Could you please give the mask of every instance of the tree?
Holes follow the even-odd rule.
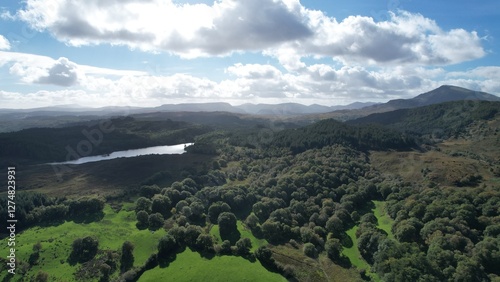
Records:
[[[40,270],[37,274],[35,278],[35,282],[46,282],[50,280],[48,280],[49,278],[49,274],[45,272]]]
[[[158,257],[161,258],[167,258],[176,250],[177,246],[176,240],[175,240],[173,236],[172,236],[168,234],[160,238],[157,248],[158,250]]]
[[[148,213],[148,214],[151,213],[151,209],[152,201],[149,199],[144,197],[140,197],[137,201],[135,210],[137,214],[140,211],[144,211]]]
[[[259,222],[259,220],[257,216],[254,214],[252,213],[246,218],[245,223],[249,228],[253,230],[254,229],[258,226]]]
[[[149,222],[149,216],[147,212],[143,210],[139,210],[141,211],[137,212],[136,217],[138,221],[137,226],[139,228],[145,228],[148,226]]]
[[[70,201],[68,205],[69,209],[68,213],[73,217],[84,216],[88,217],[91,214],[102,212],[106,201],[102,198],[94,197],[83,197],[76,200]]]
[[[220,248],[220,254],[231,254],[231,244],[229,240],[224,240],[221,245]]]
[[[270,266],[274,266],[275,265],[275,261],[273,257],[272,256],[272,251],[268,248],[265,246],[260,246],[255,252],[255,257],[264,265]]]
[[[121,253],[120,264],[121,272],[123,273],[131,269],[133,265],[134,261],[133,251],[134,249],[134,245],[130,241],[126,241],[122,244]]]
[[[168,231],[168,234],[174,237],[174,238],[178,244],[183,244],[184,242],[186,230],[187,229],[183,226],[175,226]]]
[[[100,282],[109,281],[109,277],[112,270],[111,266],[110,266],[106,263],[104,263],[99,266],[99,269],[102,275],[100,281]]]
[[[340,233],[344,231],[344,224],[340,218],[339,218],[335,215],[331,216],[326,223],[326,230],[329,232],[333,233],[335,237],[339,236]]]
[[[168,215],[172,207],[171,204],[171,200],[167,196],[161,195],[155,195],[152,200],[152,205],[151,207],[152,213],[159,213],[163,215],[164,217]]]
[[[325,249],[327,253],[328,256],[332,261],[337,262],[340,260],[342,253],[343,248],[341,244],[339,239],[335,238],[331,238],[326,241],[325,245]]]
[[[213,244],[214,244],[213,237],[209,234],[200,234],[196,240],[196,244],[197,248],[203,251],[208,252],[212,252],[214,251]]]
[[[211,205],[208,210],[208,215],[211,223],[217,223],[218,217],[222,212],[229,212],[231,209],[229,205],[227,203],[223,202],[216,202]]]
[[[97,238],[91,236],[87,236],[87,237],[75,239],[72,244],[72,251],[70,255],[70,260],[81,263],[86,262],[92,259],[97,254],[98,246],[98,242]]]
[[[156,230],[162,227],[164,223],[164,219],[162,215],[159,213],[155,213],[150,215],[149,214],[148,220],[149,228],[153,230]]]
[[[493,273],[500,276],[500,270],[498,266],[500,265],[500,237],[493,238],[491,237],[487,237],[477,244],[475,250],[474,249],[475,256],[484,268],[486,272]]]
[[[240,255],[245,255],[249,254],[250,250],[252,247],[252,243],[250,239],[245,237],[238,240],[235,245],[236,247],[236,253]]]
[[[372,229],[370,228],[361,234],[358,240],[358,248],[362,257],[369,263],[373,265],[373,256],[376,252],[380,244],[387,236],[377,229]]]
[[[379,222],[373,213],[367,213],[362,216],[361,215],[360,222],[363,223],[371,223],[376,225]]]
[[[190,225],[186,228],[185,233],[184,242],[189,246],[195,247],[198,239],[199,235],[203,233],[203,231],[201,227],[196,225]]]
[[[292,216],[289,209],[287,208],[283,208],[285,209],[278,209],[270,213],[269,220],[271,220],[275,222],[277,222],[290,226],[292,223]]]
[[[398,224],[396,229],[394,233],[395,237],[401,242],[410,242],[415,241],[418,237],[418,233],[415,227],[412,225],[408,223],[401,223],[403,224]]]
[[[453,280],[458,282],[481,281],[488,281],[487,277],[478,261],[468,257],[464,257],[458,262],[455,273],[453,275]],[[498,269],[498,264],[497,267]]]
[[[272,220],[267,220],[262,224],[261,229],[263,234],[266,239],[276,243],[284,240],[284,235],[281,229],[281,227],[280,223],[271,221]]]
[[[303,247],[303,251],[305,255],[312,258],[316,258],[317,256],[317,251],[315,247],[312,243],[305,243]]]
[[[148,198],[152,198],[155,194],[160,194],[161,190],[161,188],[156,185],[144,185],[140,187],[140,192],[141,196]]]
[[[236,218],[234,214],[229,212],[223,212],[218,216],[218,220],[217,220],[219,227],[220,234],[223,239],[228,237],[231,233],[237,232],[237,222]]]
[[[37,243],[33,245],[33,251],[36,252],[40,252],[41,248],[42,250],[42,246],[41,242],[37,242]]]
[[[199,201],[193,201],[189,206],[191,210],[191,214],[190,218],[193,220],[198,220],[203,218],[204,216],[205,206]]]
[[[496,237],[500,236],[500,224],[493,224],[495,225],[491,225],[487,226],[484,232],[484,235],[487,236],[492,237]]]

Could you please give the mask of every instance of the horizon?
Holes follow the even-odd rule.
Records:
[[[320,104],[306,104],[295,102],[268,103],[252,103],[232,104],[228,102],[222,101],[217,101],[215,102],[195,102],[175,103],[171,103],[163,104],[155,106],[145,106],[143,107],[130,105],[118,106],[101,106],[97,107],[85,106],[77,104],[56,104],[47,106],[27,108],[0,108],[0,110],[27,110],[47,108],[55,107],[53,108],[64,107],[71,107],[77,109],[79,108],[84,109],[99,109],[109,107],[119,107],[142,108],[153,108],[160,107],[166,105],[174,105],[201,104],[214,104],[218,103],[223,104],[227,104],[233,107],[237,107],[249,104],[252,105],[271,105],[294,104],[306,106],[314,106],[314,105],[326,107],[338,107],[347,106],[358,103],[366,104],[370,103],[377,104],[385,103],[383,102],[371,102],[369,101],[365,102],[361,102],[357,101],[347,104],[328,105]]]
[[[96,108],[111,106],[152,107],[169,104],[225,102],[232,105],[296,103],[306,105],[342,106],[358,102],[382,103],[395,99],[407,99],[445,85],[453,85],[500,96],[500,54],[495,50],[500,50],[500,3],[494,0],[473,3],[463,0],[427,4],[406,0],[371,3],[343,0],[319,3],[311,0],[257,0],[253,2],[193,0],[186,1],[156,0],[145,2],[134,0],[124,3],[100,3],[96,0],[74,3],[68,0],[28,0],[21,3],[0,3],[0,108],[8,109],[35,108],[72,104]]]
[[[74,109],[83,109],[96,110],[108,107],[135,108],[140,108],[144,109],[161,107],[162,106],[171,105],[176,106],[176,105],[199,104],[214,104],[218,103],[223,104],[227,104],[233,107],[240,107],[244,105],[273,105],[294,104],[306,106],[308,107],[313,106],[318,106],[334,108],[337,107],[344,107],[356,104],[370,104],[374,105],[387,103],[395,99],[388,100],[379,102],[367,101],[356,101],[346,104],[335,104],[329,105],[314,103],[308,104],[290,101],[289,102],[267,103],[254,103],[248,102],[239,104],[235,104],[228,102],[223,101],[207,102],[195,102],[173,103],[167,103],[158,105],[148,106],[137,106],[129,105],[117,106],[111,105],[95,107],[89,106],[85,106],[77,104],[56,104],[47,106],[26,108],[0,108],[0,110],[33,110],[47,108],[54,108],[71,107]],[[450,87],[463,88],[464,90],[475,91],[469,89],[458,86],[452,85],[442,85],[436,88],[405,99],[407,100],[412,99],[420,95],[425,94],[434,90],[444,87]],[[500,96],[494,94],[481,91],[476,91],[496,96],[500,98]]]

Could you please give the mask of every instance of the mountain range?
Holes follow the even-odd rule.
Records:
[[[383,112],[407,108],[413,108],[454,101],[463,100],[472,100],[495,101],[500,101],[500,97],[488,93],[471,90],[455,86],[448,85],[444,85],[429,92],[427,92],[410,99],[397,99],[388,101],[387,103],[375,105],[369,107],[365,107],[364,110],[374,110],[378,112]]]
[[[473,100],[500,101],[500,97],[483,92],[475,91],[459,87],[447,85],[443,86],[410,99],[401,99],[391,100],[386,103],[358,102],[346,105],[328,106],[315,104],[307,105],[296,103],[266,104],[252,104],[248,103],[236,106],[224,102],[208,103],[195,103],[167,104],[156,107],[132,107],[128,106],[122,107],[116,106],[97,108],[82,107],[73,104],[29,109],[0,109],[0,119],[4,119],[8,116],[12,119],[33,116],[54,116],[70,114],[71,115],[106,115],[124,113],[132,114],[156,112],[213,112],[218,111],[243,114],[266,115],[282,116],[315,114],[335,112],[341,112],[354,111],[358,115],[365,115],[373,113],[385,112],[399,109],[412,108],[452,101],[461,100]]]
[[[222,102],[210,103],[197,103],[167,104],[156,107],[147,107],[113,106],[97,108],[82,107],[74,104],[54,106],[30,109],[0,109],[0,132],[16,131],[24,128],[37,127],[46,127],[63,126],[67,123],[78,122],[94,119],[104,116],[125,116],[135,114],[166,113],[182,113],[184,119],[193,112],[203,113],[216,112],[230,114],[285,118],[292,122],[305,124],[327,118],[332,118],[344,121],[365,117],[377,113],[382,113],[402,109],[409,109],[446,102],[464,100],[500,101],[500,97],[486,93],[449,85],[443,86],[410,99],[398,99],[379,104],[370,102],[365,103],[357,102],[347,105],[338,106],[306,105],[295,103],[267,104],[244,104],[237,106]]]
[[[368,106],[376,105],[376,103],[368,102],[356,102],[348,105],[326,106],[316,104],[310,105],[305,105],[297,103],[265,104],[254,104],[248,103],[236,106],[223,102],[216,102],[214,103],[193,103],[171,104],[166,104],[156,107],[131,107],[127,106],[121,107],[120,106],[95,108],[81,107],[77,105],[61,105],[29,109],[0,109],[0,116],[7,114],[12,118],[18,117],[37,116],[55,116],[64,114],[79,115],[103,115],[116,114],[126,112],[131,114],[157,112],[224,112],[244,114],[269,115],[281,116],[284,115],[297,115],[321,113],[331,112],[337,110],[349,110],[362,108]]]

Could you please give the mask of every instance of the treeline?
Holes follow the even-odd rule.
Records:
[[[389,215],[395,219],[392,230],[396,239],[390,239],[386,236],[370,236],[369,240],[377,246],[369,256],[374,268],[384,281],[496,281],[500,275],[500,217],[500,191],[494,187],[460,188],[461,189],[436,187],[417,191],[408,183],[401,183],[397,181],[390,181],[383,184]]]
[[[396,130],[422,135],[431,135],[436,139],[445,139],[451,137],[456,137],[463,133],[467,126],[475,121],[482,120],[489,120],[495,117],[500,111],[500,102],[480,101],[457,101],[438,104],[422,107],[410,109],[404,109],[383,113],[372,114],[368,116],[346,122],[349,124],[357,125],[366,124],[374,124],[383,125]]]
[[[65,220],[86,221],[90,221],[102,216],[102,212],[105,203],[104,199],[96,197],[82,197],[77,199],[57,198],[53,198],[37,192],[17,192],[15,200],[15,219],[17,220],[16,227],[22,230],[35,225],[47,225],[60,223]],[[7,200],[0,202],[0,220],[7,222],[9,218],[9,210]],[[7,230],[2,230],[3,234]]]
[[[0,158],[15,160],[28,160],[41,162],[58,161],[65,161],[69,153],[67,147],[81,157],[91,155],[109,154],[115,151],[141,148],[150,146],[165,145],[193,142],[195,137],[210,131],[210,127],[194,125],[182,122],[168,120],[158,121],[140,121],[130,117],[93,122],[83,125],[59,128],[34,128],[8,133],[0,133]]]
[[[274,146],[290,148],[293,153],[299,153],[311,149],[318,149],[330,145],[339,144],[361,150],[406,150],[416,146],[414,137],[397,131],[380,126],[368,126],[364,125],[356,126],[349,125],[332,119],[321,121],[309,126],[295,129],[284,130],[276,133],[271,143]]]
[[[166,240],[172,244],[171,251],[187,246],[202,253],[213,253],[219,255],[251,255],[249,242],[241,237],[236,227],[237,219],[245,223],[255,236],[265,239],[274,244],[292,243],[297,246],[307,244],[304,253],[310,256],[324,252],[333,260],[339,263],[346,263],[346,259],[341,255],[343,247],[352,243],[345,231],[358,222],[373,199],[379,199],[381,195],[377,185],[381,180],[379,175],[371,170],[366,154],[348,147],[337,145],[307,151],[296,155],[267,156],[266,153],[253,149],[227,147],[214,163],[212,171],[205,175],[194,175],[179,182],[175,182],[169,187],[161,188],[155,185],[143,186],[140,190],[141,196],[136,203],[137,227],[153,230],[164,227],[171,237]],[[267,249],[262,249],[254,254],[269,267],[288,276],[293,276],[293,269],[274,260]],[[212,224],[218,226],[222,242],[215,241],[208,232]],[[234,172],[245,184],[225,184]],[[225,165],[233,161],[239,161],[238,171],[234,171]]]
[[[315,258],[322,253],[338,264],[349,267],[351,261],[343,255],[343,249],[351,247],[353,243],[346,231],[357,225],[358,248],[363,258],[384,281],[490,281],[499,276],[498,268],[493,267],[500,264],[500,226],[500,194],[492,187],[471,187],[470,182],[460,182],[460,190],[438,187],[422,187],[420,183],[407,183],[372,169],[368,153],[355,149],[351,141],[345,145],[323,145],[315,142],[291,151],[274,145],[264,148],[240,147],[225,143],[222,135],[212,140],[218,154],[210,172],[204,175],[193,175],[168,187],[144,186],[136,207],[138,227],[154,229],[164,227],[177,246],[190,247],[203,253],[208,251],[219,255],[234,254],[240,239],[235,229],[237,219],[244,222],[256,237],[263,238],[275,245],[288,244],[302,248],[305,255]],[[395,221],[391,235],[378,227],[377,219],[372,212],[372,200],[386,200],[388,213]],[[311,131],[304,131],[296,137],[307,136],[295,144],[334,132],[336,136],[346,137],[342,130],[334,131],[338,124],[333,121],[322,121]],[[207,236],[211,225],[218,225],[223,242],[217,242]],[[293,277],[293,270],[285,265],[279,265],[280,272]],[[272,256],[266,251],[267,255],[254,253],[271,260]]]

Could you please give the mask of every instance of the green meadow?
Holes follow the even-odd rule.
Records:
[[[385,202],[381,201],[371,201],[375,204],[375,208],[373,209],[372,210],[374,214],[378,221],[378,228],[379,228],[383,230],[388,234],[388,238],[393,239],[394,239],[394,237],[392,233],[392,225],[393,221],[387,214],[385,210]]]
[[[49,274],[49,281],[76,281],[74,274],[80,265],[70,265],[67,261],[71,251],[71,244],[76,239],[91,235],[96,236],[99,241],[99,249],[119,251],[124,241],[128,240],[134,244],[134,266],[142,266],[150,255],[157,251],[157,242],[166,233],[163,229],[153,232],[149,230],[137,230],[136,225],[136,220],[133,203],[125,203],[120,211],[116,212],[107,204],[104,209],[104,217],[99,221],[88,223],[76,223],[70,220],[55,226],[34,227],[26,230],[16,235],[16,257],[27,265],[30,256],[33,252],[33,245],[40,242],[42,246],[38,263],[27,270],[23,277],[35,277],[40,270]],[[230,256],[215,257],[209,260],[202,257],[197,253],[188,249],[182,253],[178,254],[176,260],[167,268],[158,268],[145,272],[139,281],[156,281],[160,277],[172,277],[172,281],[228,281],[226,279],[233,281],[285,281],[281,275],[267,271],[258,261],[252,262],[240,257]],[[237,225],[241,238],[250,238],[252,242],[252,252],[260,246],[267,245],[267,241],[263,239],[258,239],[238,221]],[[210,232],[221,243],[218,225],[214,225]],[[2,247],[1,257],[7,257],[7,250]],[[21,275],[17,273],[12,282],[21,279]],[[4,281],[6,275],[5,271],[0,277]],[[117,277],[118,270],[110,278]],[[210,273],[209,278],[206,273]]]
[[[371,273],[370,269],[370,265],[362,258],[358,248],[358,239],[355,234],[359,227],[357,225],[345,232],[352,239],[353,245],[352,247],[343,249],[343,254],[348,257],[351,263],[356,267],[360,269],[365,269],[368,275],[375,281],[380,281],[380,278],[375,273]],[[376,207],[372,211],[377,219],[378,222],[377,227],[388,233],[388,237],[394,239],[391,229],[392,224],[393,220],[389,217],[385,211],[385,202],[381,201],[372,201]]]
[[[134,266],[141,266],[156,249],[159,238],[165,235],[165,231],[161,229],[153,233],[148,230],[137,230],[136,225],[135,212],[130,208],[135,205],[132,203],[125,203],[123,207],[119,212],[115,212],[109,205],[105,205],[103,219],[99,221],[90,223],[76,223],[72,221],[67,221],[62,224],[54,226],[34,227],[26,230],[16,235],[16,255],[17,259],[27,262],[30,256],[33,252],[33,245],[40,242],[42,246],[37,264],[31,267],[24,276],[35,276],[39,271],[43,271],[49,274],[49,281],[76,281],[73,275],[79,266],[78,264],[74,266],[69,265],[67,261],[71,251],[72,242],[76,239],[91,235],[96,236],[99,241],[99,250],[120,250],[122,245],[125,240],[131,241],[135,245],[134,254]],[[1,257],[7,257],[7,252],[6,248],[2,248]],[[7,273],[3,272],[0,279],[4,279]],[[21,278],[19,274],[15,276]],[[13,281],[17,281],[15,277]]]
[[[144,273],[139,280],[140,282],[173,281],[191,281],[195,282],[200,281],[208,282],[212,281],[216,282],[229,281],[244,281],[248,282],[252,281],[259,282],[264,281],[268,282],[279,281],[287,281],[284,277],[276,273],[269,272],[261,265],[259,261],[251,262],[241,257],[231,256],[216,256],[210,259],[202,258],[199,253],[194,252],[187,248],[184,252],[177,254],[176,259],[166,268],[157,267]]]

